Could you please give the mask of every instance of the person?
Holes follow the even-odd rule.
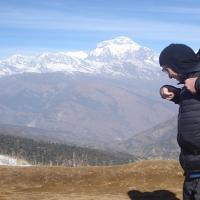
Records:
[[[173,102],[179,106],[178,121],[178,128],[177,140],[180,147],[180,154],[179,158],[180,164],[184,171],[185,178],[183,186],[183,200],[200,200],[200,50],[197,54],[189,46],[182,44],[171,44],[163,49],[159,57],[159,63],[162,68],[162,71],[167,73],[170,79],[174,79],[178,81],[178,84],[182,84],[182,87],[175,87],[171,85],[165,85],[160,88],[160,94],[162,98]]]

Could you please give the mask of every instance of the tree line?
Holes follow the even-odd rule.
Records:
[[[73,145],[62,144],[54,143],[50,142],[38,141],[31,139],[20,137],[10,135],[6,135],[0,134],[0,154],[7,155],[20,159],[23,159],[34,165],[61,165],[70,167],[74,167],[92,165],[109,165],[122,164],[134,161],[136,159],[131,155],[123,153],[112,153],[95,149],[92,149],[84,147],[80,147]]]

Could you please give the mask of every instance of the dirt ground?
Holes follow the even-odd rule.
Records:
[[[177,161],[169,160],[171,161],[152,160],[154,161],[143,161],[127,165],[104,167],[88,167],[74,168],[38,166],[30,167],[12,167],[0,166],[0,200],[113,200],[159,200],[182,200],[182,185],[183,179],[182,172]]]

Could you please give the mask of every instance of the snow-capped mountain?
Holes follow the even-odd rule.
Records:
[[[94,74],[99,74],[103,76],[115,76],[122,77],[139,78],[152,79],[159,76],[158,57],[151,49],[141,46],[133,41],[127,37],[122,36],[109,40],[98,43],[96,49],[95,49],[88,53],[82,51],[74,52],[43,53],[35,56],[15,55],[12,56],[7,59],[0,61],[0,75],[9,75],[28,72],[40,73],[53,72],[63,72],[67,74],[79,73]]]
[[[148,48],[144,47],[141,46],[130,39],[130,38],[121,36],[123,37],[118,37],[114,39],[101,42],[102,43],[97,44],[97,48],[89,53],[89,54],[88,58],[97,60],[101,62],[112,62],[113,60],[124,61],[128,61],[132,62],[137,61],[143,61],[150,60],[154,62],[157,62],[157,57],[153,51]]]
[[[108,147],[112,144],[129,138],[140,132],[153,127],[154,125],[164,121],[176,111],[173,107],[164,103],[159,94],[159,86],[167,83],[164,75],[160,76],[160,68],[158,65],[158,56],[149,48],[143,47],[126,37],[117,37],[117,38],[99,43],[95,49],[87,53],[83,52],[68,52],[44,53],[34,56],[14,55],[7,59],[0,62],[0,103],[0,124],[10,124],[31,127],[53,131],[44,136],[39,130],[29,133],[23,131],[21,136],[49,140],[54,137],[56,141],[103,148]],[[18,134],[18,131],[12,131],[12,134]],[[0,132],[5,133],[5,130],[0,128]],[[62,72],[60,73],[49,73],[51,72]]]

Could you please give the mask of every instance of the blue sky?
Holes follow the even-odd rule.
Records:
[[[111,39],[118,36],[127,36],[143,46],[146,46],[154,50],[158,53],[169,43],[184,43],[190,46],[196,51],[200,46],[200,0],[167,0],[169,1],[159,0],[83,0],[0,0],[0,58],[2,59],[14,54],[35,54],[43,52],[58,51],[71,51],[82,50],[89,51],[95,48],[97,43],[103,40]]]

